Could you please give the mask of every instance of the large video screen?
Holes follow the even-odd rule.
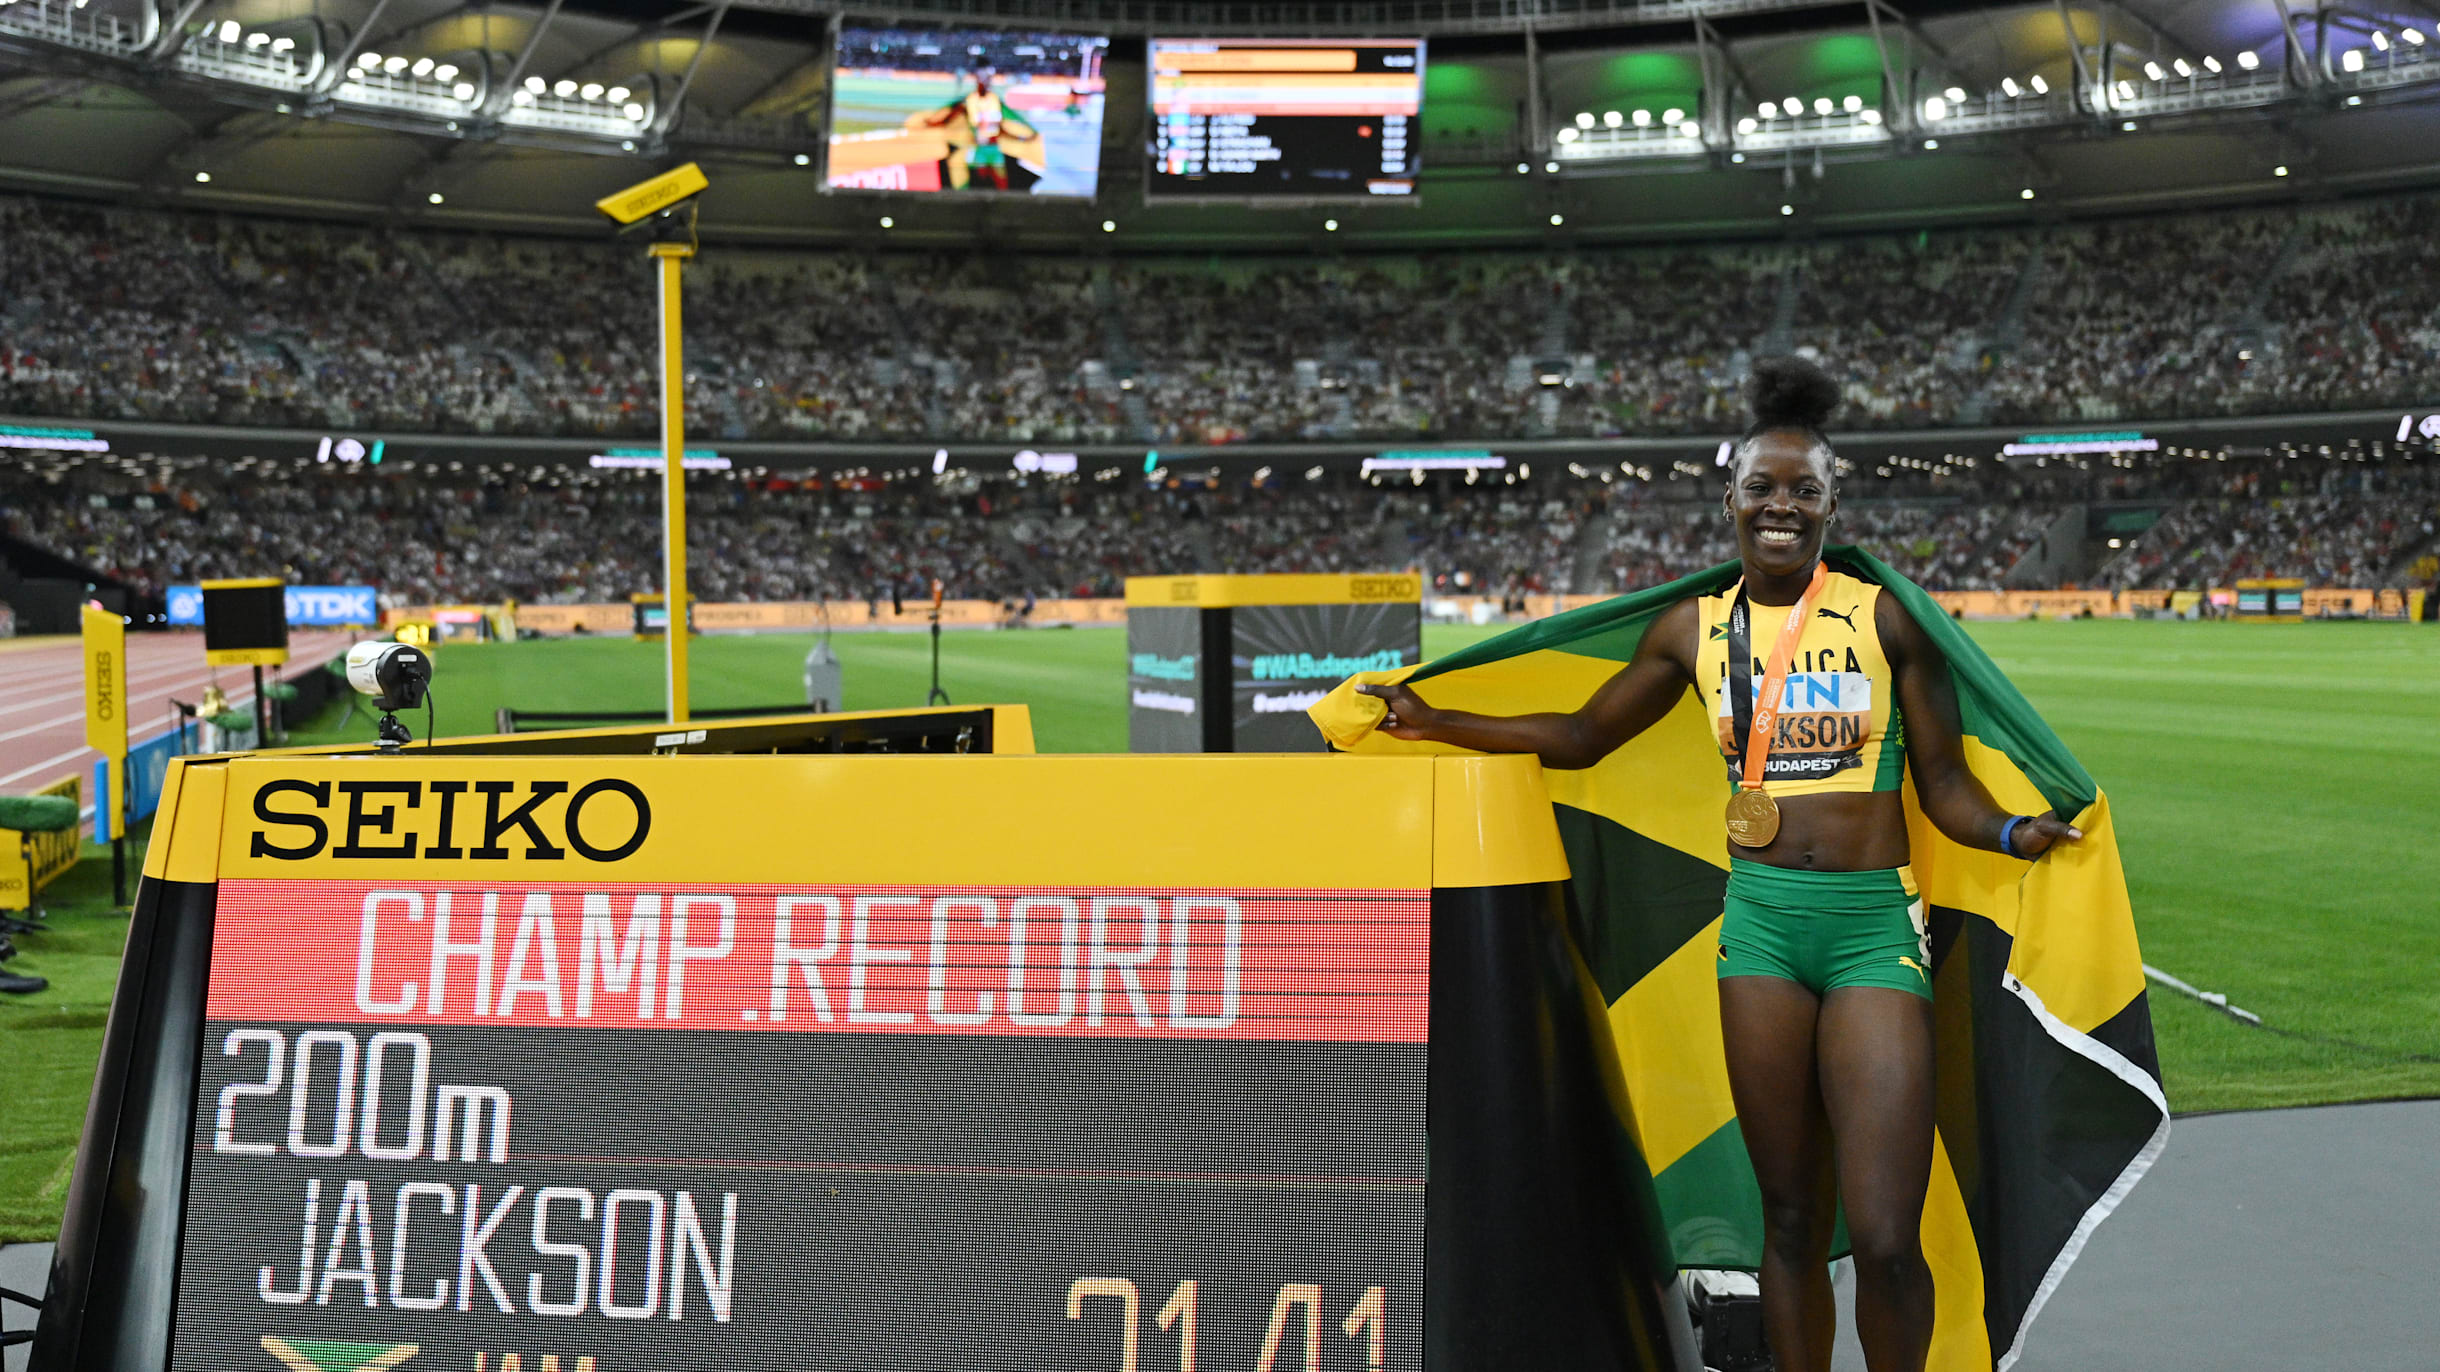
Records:
[[[1022,194],[1090,198],[1096,191],[1105,95],[1106,37],[994,31],[842,28],[832,83],[828,186],[835,189]]]
[[[1153,39],[1148,47],[1153,124],[1149,192],[1155,198],[1412,196],[1417,175],[1425,48],[1423,40],[1315,40]]]

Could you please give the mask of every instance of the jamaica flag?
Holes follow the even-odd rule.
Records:
[[[1937,1045],[1937,1138],[1922,1238],[1938,1291],[1931,1368],[2005,1371],[2021,1351],[2025,1330],[2088,1238],[2161,1152],[2168,1129],[2138,947],[2106,797],[1996,666],[1919,587],[1859,549],[1828,549],[1834,567],[1885,587],[1943,649],[1951,666],[1969,763],[2000,804],[2016,812],[2058,811],[2086,834],[2034,864],[1953,844],[1927,822],[1906,785],[1913,873],[1929,904]],[[1545,773],[1572,871],[1571,915],[1580,948],[1608,1003],[1619,1061],[1676,1259],[1683,1268],[1755,1269],[1761,1250],[1760,1200],[1730,1103],[1715,991],[1715,950],[1726,878],[1724,763],[1692,691],[1665,719],[1591,769]],[[1383,705],[1353,692],[1358,681],[1406,680],[1434,705],[1497,714],[1574,710],[1629,659],[1649,621],[1682,597],[1720,592],[1739,575],[1733,562],[1645,591],[1542,620],[1418,668],[1351,679],[1310,711],[1334,745],[1360,752],[1458,751],[1374,734]]]

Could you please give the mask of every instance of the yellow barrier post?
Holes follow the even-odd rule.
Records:
[[[122,615],[89,603],[83,608],[81,625],[84,662],[87,745],[102,753],[106,761],[108,822],[112,838],[114,904],[127,904],[124,856],[124,834],[128,812],[126,771],[128,690],[125,657],[125,623]],[[103,817],[97,812],[97,828]]]
[[[681,324],[681,276],[683,262],[694,254],[692,244],[654,243],[649,252],[660,264],[659,288],[660,294],[664,476],[665,593],[670,630],[665,636],[666,692],[670,723],[681,723],[689,719],[688,653],[683,425],[683,370]]]

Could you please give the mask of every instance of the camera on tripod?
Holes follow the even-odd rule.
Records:
[[[346,676],[352,688],[369,697],[382,716],[377,725],[377,741],[382,751],[394,751],[412,740],[407,726],[395,718],[396,711],[413,709],[425,704],[432,669],[429,656],[415,647],[399,643],[365,642],[354,645],[346,656]]]

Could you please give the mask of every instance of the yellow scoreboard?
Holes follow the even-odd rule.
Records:
[[[1531,758],[928,756],[490,756],[465,748],[384,756],[261,756],[179,763],[166,785],[36,1353],[38,1367],[371,1367],[636,1369],[1079,1369],[1690,1368],[1691,1351],[1599,1001],[1564,931],[1565,858]]]

